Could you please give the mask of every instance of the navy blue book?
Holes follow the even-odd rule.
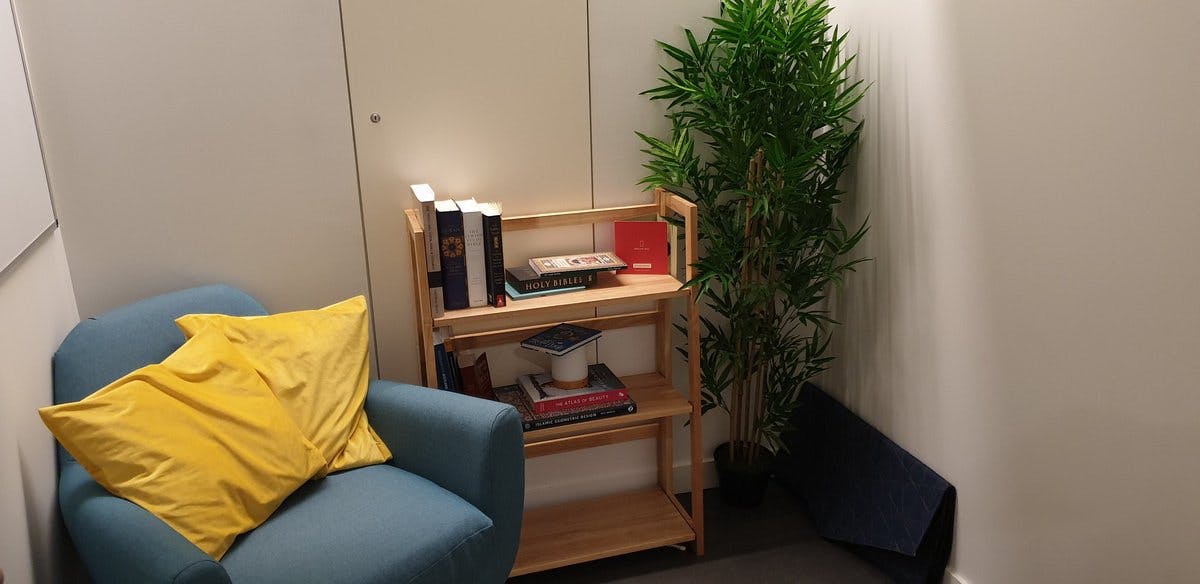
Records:
[[[601,336],[601,331],[567,323],[563,323],[521,341],[520,346],[526,348],[541,351],[556,356],[564,355],[597,339]]]
[[[454,382],[451,365],[451,359],[452,355],[445,350],[445,334],[441,328],[438,328],[433,331],[433,336],[436,373],[438,388],[444,390],[455,391]]]
[[[435,202],[437,217],[439,244],[442,268],[444,307],[448,310],[469,308],[463,220],[462,214],[453,200]]]

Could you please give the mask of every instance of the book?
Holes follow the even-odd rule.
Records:
[[[629,265],[627,273],[640,274],[669,274],[668,225],[665,221],[615,221],[614,226],[614,247],[616,255]]]
[[[562,425],[635,413],[637,409],[636,403],[628,397],[623,400],[594,407],[546,414],[536,414],[524,399],[522,390],[516,385],[509,385],[493,389],[496,400],[514,406],[522,417],[524,431],[530,431]]]
[[[680,258],[678,241],[679,242],[680,229],[677,225],[668,223],[668,270],[670,275],[678,277],[680,272],[679,268]]]
[[[484,235],[481,210],[474,198],[455,201],[462,215],[464,248],[465,256],[468,302],[468,307],[480,307],[488,304],[486,291],[487,271],[484,254]]]
[[[486,353],[481,353],[477,358],[473,351],[462,351],[457,356],[457,365],[459,369],[461,382],[460,393],[482,398],[491,399],[492,387],[490,376],[490,371],[487,364]]]
[[[437,383],[439,389],[450,391],[454,391],[454,380],[451,367],[450,355],[445,346],[446,332],[443,327],[438,327],[433,330],[433,337],[435,361]]]
[[[595,283],[598,271],[590,271],[541,277],[529,266],[516,266],[505,270],[505,281],[509,284],[519,293],[526,294],[564,288],[572,288],[591,285]]]
[[[603,364],[588,365],[588,386],[577,389],[561,389],[553,385],[553,379],[546,372],[518,376],[518,384],[525,393],[525,397],[535,413],[542,414],[596,406],[622,400],[628,397],[628,393],[623,383]]]
[[[505,282],[505,289],[507,294],[511,300],[517,301],[544,296],[568,292],[584,290],[586,287],[579,286],[546,290],[538,292],[521,293],[514,289],[511,283]]]
[[[507,299],[505,292],[505,274],[503,252],[502,223],[502,209],[499,203],[489,202],[479,204],[483,221],[484,240],[484,252],[486,271],[486,291],[488,304],[497,307],[502,307],[506,305]]]
[[[433,189],[427,184],[414,184],[409,187],[419,205],[419,210],[424,232],[425,254],[431,313],[434,318],[444,316],[444,304],[440,255],[435,203],[435,195]]]
[[[447,356],[452,386],[452,390],[457,393],[464,393],[464,381],[462,375],[462,370],[459,365],[458,354],[454,351],[448,351]],[[451,336],[447,327],[447,337]]]
[[[600,338],[602,333],[598,330],[567,323],[562,323],[522,340],[519,345],[524,348],[540,351],[555,356],[562,356]]]
[[[489,366],[487,360],[486,352],[482,352],[474,362],[475,391],[472,395],[486,399],[494,399],[493,389]]]
[[[463,238],[463,225],[462,214],[453,200],[435,201],[439,239],[439,247],[441,260],[444,306],[446,310],[464,309],[469,307],[465,253],[465,244]]]
[[[529,260],[530,267],[540,276],[557,275],[578,272],[588,272],[626,269],[627,264],[611,251],[568,255],[533,258]]]

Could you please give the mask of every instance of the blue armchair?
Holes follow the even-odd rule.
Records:
[[[524,488],[524,458],[520,418],[512,407],[447,392],[378,380],[371,383],[365,407],[371,424],[395,456],[389,463],[340,472],[302,486],[262,525],[241,537],[218,563],[152,514],[100,487],[64,449],[59,448],[59,503],[68,531],[92,577],[98,582],[129,583],[399,583],[504,582],[511,568],[519,540]],[[54,403],[77,401],[135,368],[163,360],[185,341],[173,321],[182,314],[203,312],[242,315],[265,315],[265,309],[249,295],[228,286],[206,286],[150,298],[81,322],[66,338],[54,357]]]

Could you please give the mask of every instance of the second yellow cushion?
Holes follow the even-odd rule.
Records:
[[[363,408],[369,381],[368,350],[368,319],[365,297],[360,296],[317,310],[310,310],[255,317],[240,317],[212,314],[184,315],[175,321],[188,338],[210,325],[214,326],[239,349],[266,382],[305,435],[316,445],[329,463],[322,474],[383,462],[391,458],[391,453],[370,426]]]

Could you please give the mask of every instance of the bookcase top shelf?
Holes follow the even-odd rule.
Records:
[[[583,290],[519,300],[510,300],[506,306],[498,308],[487,306],[457,310],[446,310],[444,316],[433,319],[433,326],[450,326],[503,321],[512,318],[549,310],[564,310],[581,307],[588,307],[654,300],[684,296],[689,293],[688,289],[683,289],[679,280],[669,275],[616,274],[601,272],[595,284]]]

